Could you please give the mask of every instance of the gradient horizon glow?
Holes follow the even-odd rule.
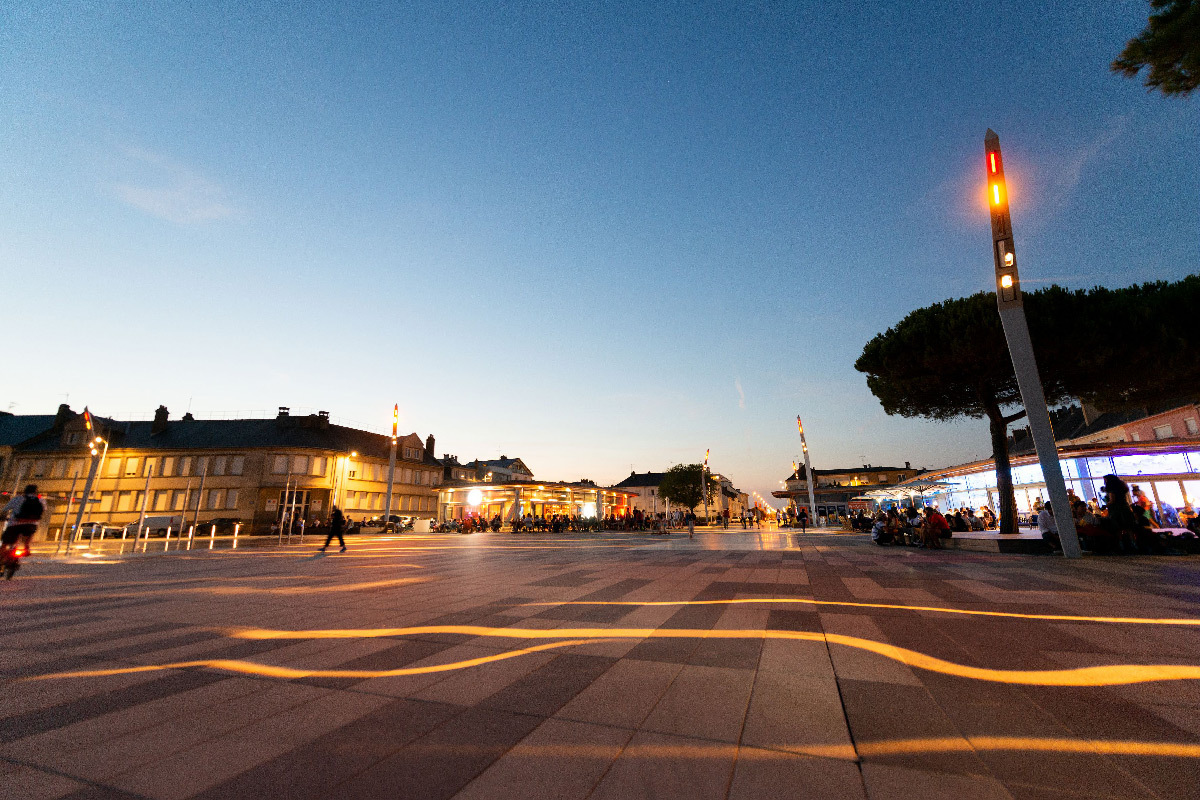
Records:
[[[468,459],[519,455],[541,479],[617,482],[629,474],[703,459],[745,491],[770,495],[802,452],[792,418],[803,415],[816,470],[865,463],[941,467],[989,454],[986,423],[938,424],[887,417],[851,365],[868,339],[920,305],[993,287],[981,141],[988,126],[1000,133],[1025,287],[1113,285],[1182,277],[1200,266],[1200,181],[1195,100],[1166,99],[1109,72],[1108,64],[1145,25],[1150,4],[1134,0],[1097,4],[691,4],[236,4],[13,3],[0,7],[0,90],[8,102],[0,137],[0,248],[9,350],[0,410],[50,414],[63,400],[106,416],[146,415],[159,404],[200,417],[241,409],[320,408],[384,431],[398,401],[401,430],[437,436],[437,451]]]

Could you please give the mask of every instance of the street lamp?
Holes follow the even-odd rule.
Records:
[[[76,519],[69,537],[66,550],[68,555],[74,543],[90,500],[90,493],[98,473],[106,457],[109,444],[108,440],[103,437],[96,435],[88,441],[92,461],[83,491],[83,495],[78,509],[76,513]],[[86,429],[89,433],[93,432],[92,420],[89,411],[85,408],[84,412]],[[103,450],[98,448],[103,443]]]

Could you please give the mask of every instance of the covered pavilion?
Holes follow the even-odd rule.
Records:
[[[516,481],[501,483],[466,481],[449,481],[439,489],[439,520],[459,519],[476,515],[490,520],[498,515],[506,523],[528,514],[547,517],[556,514],[586,518],[591,517],[624,516],[630,513],[637,493],[619,489],[602,487],[590,482],[578,482]]]

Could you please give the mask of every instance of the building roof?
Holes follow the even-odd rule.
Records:
[[[660,485],[665,474],[664,472],[649,472],[643,473],[631,472],[630,476],[618,483],[614,485],[614,488],[627,488],[656,487]]]
[[[16,415],[6,412],[0,412],[0,446],[16,446],[37,436],[52,428],[56,419],[56,415]]]
[[[318,415],[303,416],[282,416],[270,419],[208,420],[183,419],[165,422],[165,428],[157,433],[153,432],[155,423],[150,421],[121,422],[94,416],[93,421],[100,435],[105,436],[113,449],[164,450],[274,448],[297,448],[359,453],[364,456],[382,458],[389,457],[391,437],[333,424]],[[24,452],[57,452],[79,449],[63,445],[60,437],[46,425],[33,440],[19,448]],[[400,440],[422,448],[424,444],[416,433],[400,436]],[[436,459],[427,452],[422,455],[425,463],[437,465]],[[402,448],[397,455],[404,456]]]

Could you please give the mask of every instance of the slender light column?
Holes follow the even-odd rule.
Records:
[[[391,517],[395,467],[397,451],[398,429],[398,403],[394,405],[393,418],[393,429],[390,447],[387,483],[387,491],[385,503],[384,530],[389,530],[391,526]]]
[[[797,421],[804,459],[804,463],[806,471],[806,482],[808,490],[810,522],[815,522],[816,517],[815,494],[814,487],[815,481],[805,435],[800,416],[797,414]]]

